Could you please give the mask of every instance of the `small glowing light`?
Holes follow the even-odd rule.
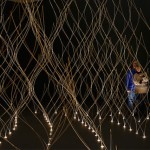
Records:
[[[75,114],[78,114],[76,110]]]
[[[138,135],[138,131],[136,131],[136,135]]]
[[[147,136],[143,135],[143,139],[147,138],[145,137]]]
[[[13,132],[9,131],[9,135],[13,134],[11,133]]]
[[[50,146],[50,143],[48,143],[48,146]]]
[[[121,114],[120,110],[119,112],[119,116]]]
[[[109,115],[112,116],[112,114]]]
[[[90,130],[91,128],[89,125],[88,129]]]
[[[6,134],[4,138],[7,139],[7,138]]]
[[[14,130],[16,130],[15,126],[13,129]]]
[[[95,134],[95,138],[96,137],[99,135]]]
[[[17,124],[15,124],[15,127],[17,127]]]
[[[149,120],[149,116],[145,119]]]
[[[100,142],[100,139],[96,140],[99,142]]]
[[[97,112],[97,116],[99,114],[98,110]]]
[[[124,115],[123,117],[123,121],[125,119]]]
[[[111,123],[113,123],[113,119],[111,119]]]
[[[99,120],[101,120],[101,116],[99,116]]]
[[[0,143],[1,144],[2,144],[1,140]]]
[[[35,111],[35,114],[37,114],[37,111]]]
[[[126,126],[126,125],[124,125],[123,127],[125,130]]]
[[[84,126],[86,127],[87,126],[86,122]]]
[[[80,118],[78,118],[78,121],[80,121]]]
[[[83,119],[81,123],[84,124],[84,123]]]
[[[129,130],[131,133],[132,129],[132,128],[130,128]]]
[[[141,121],[139,118],[138,122],[140,123]]]
[[[74,116],[74,119],[76,119],[76,116]]]
[[[92,130],[93,134],[95,132],[93,128]]]
[[[104,145],[101,145],[102,150],[104,147]]]
[[[55,114],[57,114],[57,111],[55,111]]]
[[[117,125],[120,125],[120,122],[118,122]]]

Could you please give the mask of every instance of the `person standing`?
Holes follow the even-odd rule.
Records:
[[[138,96],[135,92],[135,88],[134,77],[135,74],[141,71],[139,63],[137,61],[133,61],[132,66],[128,71],[126,77],[126,88],[128,96],[128,106],[132,111],[133,109],[133,105],[137,99],[137,95]]]

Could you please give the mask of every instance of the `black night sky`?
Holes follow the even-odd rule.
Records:
[[[46,0],[25,4],[21,3],[13,2],[13,0],[2,0],[1,5],[0,42],[0,81],[0,85],[6,86],[4,94],[0,94],[0,106],[1,118],[5,120],[12,113],[8,113],[12,103],[17,111],[21,110],[19,119],[20,125],[16,132],[7,140],[1,136],[2,143],[0,149],[5,150],[17,149],[26,150],[39,150],[46,149],[45,145],[45,141],[47,142],[47,134],[48,126],[44,124],[43,111],[47,112],[56,125],[54,138],[58,136],[51,147],[52,150],[80,150],[89,149],[83,143],[87,143],[91,150],[95,150],[100,149],[94,135],[93,135],[77,121],[70,119],[72,123],[68,122],[63,113],[64,109],[69,107],[70,115],[74,113],[74,107],[68,101],[71,95],[65,94],[69,91],[76,91],[75,95],[82,108],[92,116],[96,114],[97,108],[94,104],[100,107],[104,115],[108,113],[110,108],[116,110],[115,105],[125,94],[126,97],[124,82],[126,71],[134,58],[138,59],[144,69],[150,77],[150,9],[150,0],[71,0]],[[147,139],[142,139],[142,135],[136,136],[134,132],[129,132],[128,129],[124,130],[115,123],[110,124],[110,116],[108,115],[101,128],[95,118],[95,121],[98,129],[102,128],[102,135],[106,145],[109,150],[150,150],[150,122],[146,122],[146,133]],[[111,88],[111,82],[108,78],[113,70],[116,74],[115,79],[112,84],[112,91],[117,91],[121,97],[109,103],[111,107],[104,106],[105,101],[103,97],[105,94],[109,96],[107,90]],[[5,122],[0,124],[2,135],[5,128]],[[54,114],[57,109],[61,111],[55,119]],[[34,110],[39,110],[39,116],[35,118]],[[109,83],[105,87],[103,83],[106,79]],[[33,12],[36,19],[32,22],[32,16]],[[131,124],[134,124],[134,120],[129,117],[128,122],[132,119]],[[113,87],[113,83],[118,84],[118,88]],[[121,80],[117,79],[118,75],[122,76]],[[76,87],[71,86],[72,80]],[[35,85],[30,89],[29,84]],[[92,88],[88,96],[87,91]],[[68,91],[65,82],[69,85]],[[56,131],[59,126],[60,132]],[[81,139],[77,138],[80,133]],[[106,56],[108,56],[106,63],[105,62]],[[88,101],[83,102],[83,98]],[[66,103],[65,107],[61,105]],[[92,98],[96,99],[95,103]],[[74,132],[75,128],[78,133]],[[65,7],[67,3],[69,7]],[[60,121],[64,120],[64,124]],[[103,89],[103,92],[99,91]]]

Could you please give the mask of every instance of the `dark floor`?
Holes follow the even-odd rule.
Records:
[[[45,150],[43,138],[44,139],[46,139],[46,126],[44,130],[43,126],[39,122],[33,115],[28,113],[24,113],[22,118],[22,119],[26,120],[24,121],[20,119],[19,121],[17,130],[10,136],[9,136],[7,140],[3,139],[1,139],[2,143],[0,147],[1,150],[13,150],[19,148],[17,149],[26,150]],[[129,129],[123,129],[122,125],[118,126],[115,122],[112,125],[110,122],[110,118],[108,118],[105,122],[102,127],[102,135],[106,144],[108,149],[113,150],[150,150],[150,122],[147,123],[146,136],[148,137],[145,139],[142,138],[142,135],[135,135],[135,131],[129,132]],[[54,150],[86,150],[87,148],[83,145],[81,141],[77,136],[71,127],[72,126],[69,126],[62,136],[52,145],[51,149]],[[75,128],[78,132],[83,140],[88,146],[91,150],[95,150],[100,149],[100,146],[95,137],[90,131],[79,123],[74,121],[73,124]],[[112,145],[110,148],[110,130],[111,128],[112,136]],[[44,119],[42,119],[42,115],[37,118],[42,122],[44,122]],[[31,127],[29,127],[26,123],[28,122]],[[13,145],[9,144],[10,141]]]

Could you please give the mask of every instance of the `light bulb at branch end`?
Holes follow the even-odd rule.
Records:
[[[132,128],[130,128],[129,130],[131,133],[132,129]]]
[[[138,131],[136,131],[136,135],[138,135]]]
[[[50,146],[50,143],[48,143],[48,146]]]
[[[118,122],[117,125],[120,125],[120,122]]]
[[[143,139],[147,138],[145,137],[147,136],[143,135]]]
[[[76,120],[76,116],[74,116],[75,121]]]
[[[57,114],[57,111],[55,111],[55,114]]]
[[[113,123],[113,119],[111,119],[111,123]]]
[[[142,121],[139,119],[138,122],[139,123]]]
[[[99,120],[101,120],[101,116],[99,116]]]
[[[100,142],[100,139],[96,140],[99,142]]]
[[[14,126],[13,130],[15,131],[16,129]]]
[[[118,114],[120,115],[121,114],[120,110]]]
[[[13,132],[9,131],[9,135],[13,134],[11,133]]]
[[[90,130],[91,128],[89,125],[88,129]]]
[[[37,111],[35,111],[35,114],[37,114]]]
[[[5,134],[4,138],[7,139],[7,136]]]
[[[126,126],[126,125],[124,125],[123,127],[125,130]]]
[[[75,114],[78,114],[76,110]]]
[[[104,145],[101,145],[101,149],[105,148],[104,147]]]
[[[149,120],[149,116],[145,119]]]
[[[0,143],[1,144],[2,144],[1,140]]]

